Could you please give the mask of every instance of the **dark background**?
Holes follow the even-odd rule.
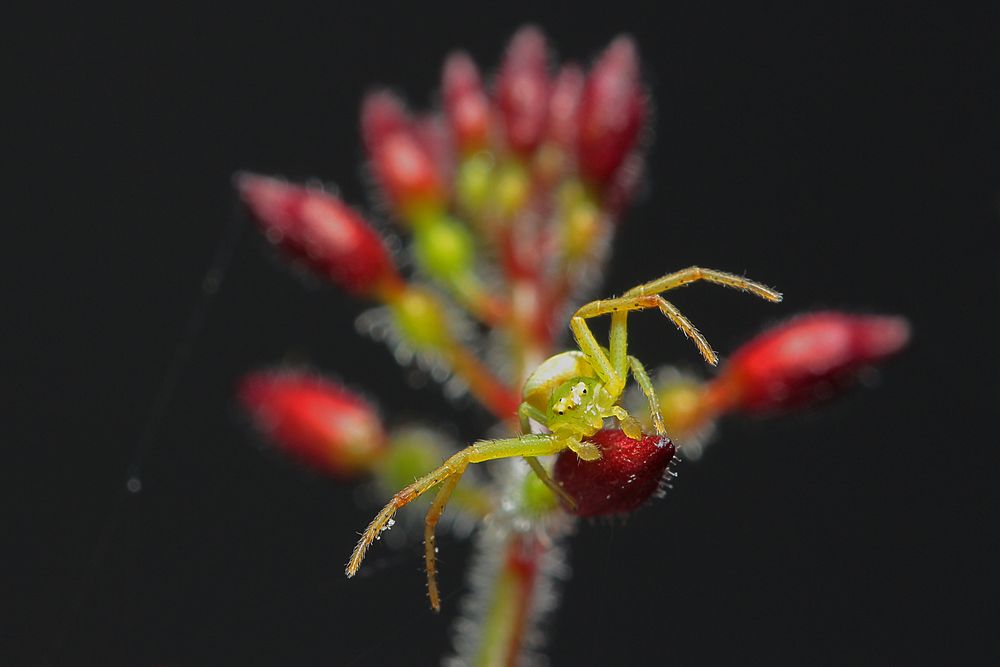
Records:
[[[375,505],[357,502],[358,490],[316,477],[257,448],[231,400],[234,380],[250,367],[305,360],[376,397],[391,424],[417,417],[473,440],[488,426],[485,415],[469,404],[449,405],[435,388],[413,389],[379,344],[354,336],[352,322],[364,305],[293,275],[249,232],[228,180],[239,168],[336,182],[349,202],[366,204],[356,117],[361,95],[375,83],[392,84],[418,106],[429,104],[445,52],[464,46],[487,68],[497,62],[508,35],[527,20],[543,25],[562,57],[587,61],[619,31],[636,35],[657,106],[648,191],[622,228],[604,294],[692,263],[747,273],[784,290],[788,300],[777,308],[704,287],[676,299],[723,352],[777,317],[817,307],[905,314],[915,326],[912,347],[870,388],[816,413],[768,422],[727,422],[704,460],[686,465],[671,495],[623,524],[584,524],[572,544],[572,577],[548,634],[552,664],[920,663],[996,661],[998,522],[996,482],[998,219],[1000,200],[1000,71],[995,43],[999,14],[911,3],[899,10],[797,2],[778,8],[550,4],[547,8],[471,3],[445,7],[326,2],[316,7],[61,12],[49,7],[10,21],[14,42],[9,163],[16,170],[4,222],[0,343],[4,537],[0,566],[0,665],[272,665],[433,664],[445,653],[467,561],[467,541],[443,538],[445,612],[438,618],[426,610],[419,543],[374,552],[366,577],[347,583],[341,566]],[[696,358],[680,337],[652,318],[633,327],[635,350],[649,365]],[[200,296],[210,266],[225,267],[215,297]],[[128,496],[123,483],[139,456],[143,492]]]

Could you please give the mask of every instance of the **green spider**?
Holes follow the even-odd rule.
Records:
[[[356,574],[369,547],[399,509],[436,486],[441,485],[425,519],[425,557],[430,603],[435,612],[441,608],[436,578],[435,528],[454,489],[469,464],[510,457],[524,457],[538,477],[572,508],[573,500],[549,475],[537,458],[570,449],[586,462],[601,458],[599,448],[585,440],[601,429],[606,418],[616,417],[626,435],[632,438],[641,437],[641,425],[619,405],[630,372],[647,398],[655,434],[666,437],[666,430],[650,377],[641,363],[627,353],[627,314],[632,311],[656,308],[693,341],[708,364],[717,365],[718,357],[700,332],[661,293],[701,280],[744,291],[772,302],[782,301],[780,292],[736,275],[692,266],[637,286],[620,297],[590,302],[577,309],[569,323],[579,349],[560,353],[542,362],[526,380],[519,415],[523,436],[478,441],[448,458],[441,466],[397,492],[364,531],[344,570],[349,578]],[[598,343],[585,320],[611,313],[609,345],[606,349]],[[548,429],[549,433],[531,434],[531,420]]]

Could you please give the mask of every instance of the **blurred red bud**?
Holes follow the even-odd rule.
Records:
[[[585,84],[581,102],[578,146],[580,170],[585,176],[601,183],[607,183],[635,146],[646,114],[646,99],[640,78],[639,59],[636,45],[630,37],[624,36],[615,39],[594,64]]]
[[[435,157],[418,133],[398,98],[386,92],[378,92],[367,95],[363,104],[361,121],[363,138],[377,179],[382,189],[394,205],[406,211],[430,203],[439,203],[444,199],[442,180]]]
[[[446,125],[439,114],[428,113],[417,118],[413,126],[414,134],[434,163],[436,172],[441,178],[444,183],[450,180],[454,167],[454,158],[452,146]]]
[[[360,215],[337,198],[323,191],[294,185],[272,178],[250,174],[239,174],[235,180],[241,195],[268,238],[320,274],[329,278],[343,288],[355,294],[365,294],[399,280],[394,263],[381,237]]]
[[[800,407],[832,395],[856,377],[859,371],[883,360],[901,350],[909,341],[910,327],[903,317],[853,315],[836,312],[821,312],[800,316],[768,330],[737,349],[710,389],[722,409],[733,408],[748,412],[768,412]]]
[[[566,150],[575,151],[578,131],[579,111],[585,77],[581,68],[573,63],[563,67],[557,75],[553,84],[549,103],[546,136],[548,140]]]
[[[538,145],[545,129],[548,113],[549,84],[547,71],[548,61],[546,41],[542,32],[537,27],[529,26],[520,29],[513,37],[509,45],[496,82],[496,100],[504,125],[508,146],[515,152],[524,154],[533,151]]]
[[[621,215],[634,201],[644,183],[646,160],[640,152],[632,152],[626,157],[613,176],[610,182],[606,184],[602,200],[604,207],[615,221],[621,221]]]
[[[442,86],[444,106],[450,128],[456,144],[461,152],[470,153],[485,148],[488,142],[490,109],[477,66],[468,55],[462,52],[450,54],[444,65]]]
[[[383,90],[379,90],[367,94],[363,99],[361,113],[361,129],[362,137],[366,150],[370,153],[390,135],[398,131],[406,130],[411,122],[409,114],[403,102],[393,93]]]
[[[384,451],[386,438],[381,422],[372,406],[337,384],[302,371],[283,370],[254,372],[244,377],[238,385],[238,398],[252,418],[256,427],[283,452],[323,472],[342,478],[352,477],[368,470]]]
[[[559,454],[554,467],[554,479],[566,490],[576,503],[574,514],[587,517],[631,512],[640,506],[659,490],[666,470],[674,460],[676,449],[669,439],[647,434],[640,440],[632,440],[619,429],[600,430],[585,441],[597,445],[602,453],[602,458],[595,461],[584,461],[568,448]]]

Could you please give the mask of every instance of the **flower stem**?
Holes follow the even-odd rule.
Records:
[[[557,606],[557,584],[567,576],[563,545],[575,522],[552,502],[551,510],[530,512],[525,505],[525,480],[530,471],[523,462],[511,462],[503,474],[501,484],[505,500],[478,533],[469,576],[469,592],[462,603],[462,614],[455,626],[455,656],[445,662],[446,667],[513,667],[524,664],[533,664],[534,659],[540,658],[546,636],[539,626]]]
[[[519,401],[517,394],[502,382],[473,354],[467,348],[454,341],[443,354],[455,374],[461,378],[468,384],[470,392],[499,419],[516,428],[516,417]]]
[[[475,663],[476,667],[515,667],[520,656],[536,582],[540,567],[540,559],[545,549],[536,535],[522,533],[512,533],[508,542],[501,569],[498,574],[493,593],[494,597],[484,625],[483,638]]]

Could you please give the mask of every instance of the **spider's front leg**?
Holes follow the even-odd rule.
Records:
[[[709,364],[717,365],[718,357],[702,334],[674,305],[662,297],[660,293],[701,280],[748,292],[766,300],[778,302],[782,297],[780,293],[768,287],[737,275],[698,267],[690,267],[635,287],[628,291],[621,297],[594,301],[580,307],[571,319],[570,327],[580,348],[609,392],[617,401],[630,371],[647,398],[654,425],[658,434],[665,435],[665,428],[651,380],[640,362],[627,354],[627,316],[630,311],[656,308],[676,325],[685,336],[693,340],[699,351]],[[610,313],[611,319],[608,353],[598,344],[586,320]],[[622,424],[630,437],[637,437],[628,431],[636,429],[626,414],[628,421]],[[616,414],[619,419],[623,419],[622,415]]]
[[[626,292],[624,296],[633,296],[657,294],[684,286],[697,281],[703,281],[747,292],[771,302],[780,302],[783,298],[781,293],[765,285],[738,275],[707,268],[692,266],[663,276],[657,279],[637,286]]]
[[[584,353],[590,357],[594,346],[603,354],[584,320],[607,314],[612,315],[609,345],[610,359],[605,356],[608,366],[618,373],[623,383],[627,366],[627,312],[655,308],[669,319],[689,338],[693,340],[702,355],[710,365],[718,364],[718,357],[705,338],[689,320],[671,303],[662,297],[661,293],[698,281],[704,281],[747,292],[771,302],[779,302],[783,299],[780,293],[764,285],[737,275],[698,267],[689,267],[635,287],[629,290],[621,297],[595,301],[587,304],[578,309],[571,322],[571,328]],[[601,365],[601,359],[596,359],[597,364]]]
[[[432,609],[440,611],[440,600],[436,577],[436,556],[435,529],[453,490],[469,464],[502,458],[517,457],[535,457],[558,453],[568,446],[566,439],[550,434],[538,435],[526,435],[516,438],[479,441],[451,456],[440,467],[415,481],[395,494],[386,506],[380,511],[362,534],[347,564],[345,572],[348,577],[353,577],[359,569],[367,551],[382,531],[386,529],[397,510],[439,485],[440,489],[425,519],[425,558],[428,582],[428,593]]]

